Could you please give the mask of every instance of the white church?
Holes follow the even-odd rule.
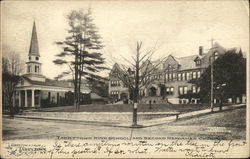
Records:
[[[45,77],[42,73],[42,63],[39,62],[40,57],[36,27],[35,21],[33,27],[30,45],[30,48],[28,54],[29,59],[26,63],[27,67],[27,71],[26,74],[22,75],[20,83],[17,86],[15,105],[23,108],[30,107],[38,108],[39,107],[43,107],[69,105],[73,105],[73,98],[74,86],[72,82],[68,80],[60,81],[52,80]],[[81,100],[81,104],[88,104],[90,100],[90,95],[91,91],[88,86],[83,84],[81,90],[82,96]]]

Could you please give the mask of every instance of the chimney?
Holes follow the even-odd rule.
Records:
[[[203,46],[199,46],[199,55],[201,56],[203,53]]]

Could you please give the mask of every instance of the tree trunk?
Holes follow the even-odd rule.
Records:
[[[222,108],[224,99],[224,95],[221,95],[220,101],[220,105],[219,110],[222,111]]]
[[[13,117],[14,117],[14,113],[13,100],[13,96],[10,96],[9,99],[9,108],[10,116]]]

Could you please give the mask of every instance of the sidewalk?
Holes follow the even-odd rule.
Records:
[[[112,120],[113,121],[108,120],[94,121],[81,120],[77,119],[78,120],[65,118],[51,117],[34,116],[20,115],[15,115],[16,118],[36,119],[47,120],[52,120],[62,122],[76,122],[85,125],[92,125],[103,126],[118,127],[131,128],[131,122],[124,122]],[[153,126],[160,125],[176,121],[176,116],[168,116],[170,117],[166,117],[155,119],[140,121],[137,124],[142,126],[140,128]],[[182,120],[194,117],[199,117],[197,116],[212,114],[211,109],[203,109],[205,110],[201,110],[187,113],[180,114],[178,120]],[[247,105],[245,104],[237,104],[239,105],[223,106],[222,111],[232,110],[235,109],[239,108],[244,107]],[[219,107],[217,107],[215,108],[213,113],[221,112],[219,110]]]

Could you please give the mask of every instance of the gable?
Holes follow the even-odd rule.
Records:
[[[197,60],[201,60],[201,58],[197,55],[194,60],[194,62],[199,61]]]
[[[171,55],[169,55],[165,62],[164,61],[163,68],[166,69],[170,66],[175,69],[177,69],[179,64],[178,60]]]
[[[121,69],[117,63],[115,63],[109,74],[109,76],[116,76],[116,75],[120,70],[121,72]]]
[[[21,79],[17,85],[17,87],[22,87],[31,86],[32,85],[29,81],[22,77],[21,78]]]

